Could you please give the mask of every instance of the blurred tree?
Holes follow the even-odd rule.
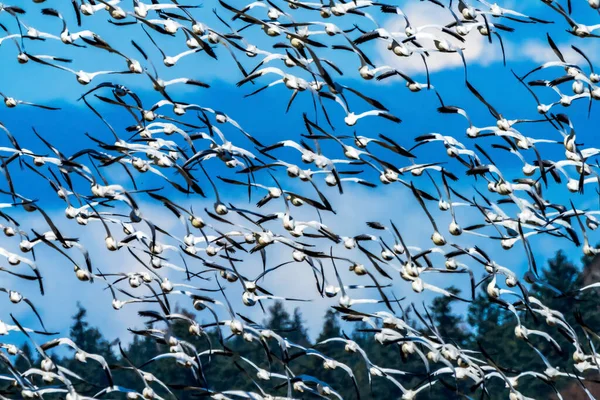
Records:
[[[483,347],[496,363],[502,367],[514,365],[516,361],[523,357],[521,351],[527,353],[527,346],[517,341],[514,335],[514,327],[517,319],[511,313],[492,301],[487,294],[484,283],[482,288],[468,308],[468,314],[467,321],[471,328],[468,347],[479,351],[479,346]],[[505,383],[498,379],[491,379],[485,384],[491,400],[506,399]]]
[[[264,322],[264,325],[271,330],[280,332],[285,331],[290,329],[292,322],[291,315],[286,310],[283,302],[277,299],[268,309],[268,315]]]
[[[452,306],[457,300],[448,296],[440,296],[433,299],[430,309],[430,314],[439,332],[443,338],[450,340],[459,345],[462,346],[467,343],[468,333],[464,326],[464,322],[462,317],[453,313]],[[460,295],[460,290],[453,286],[451,286],[445,289],[455,295]]]
[[[585,323],[596,331],[600,331],[600,292],[595,289],[587,290],[578,297],[579,301],[577,307],[581,312]],[[600,255],[593,256],[595,257],[586,256],[582,257],[581,261],[583,266],[583,270],[579,275],[575,286],[579,288],[587,286],[596,283],[600,281]],[[596,248],[600,247],[599,243]]]
[[[303,319],[302,314],[299,308],[295,308],[291,321],[290,327],[288,328],[290,331],[287,338],[293,342],[302,346],[309,346],[311,345],[307,329],[304,325],[305,321]]]
[[[105,339],[99,330],[95,327],[91,327],[87,321],[87,311],[79,302],[77,305],[78,309],[76,313],[73,317],[73,323],[70,329],[70,337],[77,346],[86,352],[99,355],[103,357],[109,365],[113,365],[117,363],[117,359],[111,348],[111,343]],[[65,358],[61,361],[61,365],[85,379],[77,388],[77,390],[83,392],[99,391],[108,385],[108,378],[99,363],[89,360],[83,364],[74,357]],[[68,352],[74,355],[75,351],[69,348]]]
[[[329,338],[341,336],[341,331],[337,313],[334,309],[328,309],[325,314],[323,321],[323,326],[321,332],[317,338],[317,342],[320,342]]]
[[[544,370],[544,363],[526,342],[515,337],[516,318],[511,312],[490,300],[483,286],[468,308],[466,319],[454,311],[455,299],[445,296],[436,297],[428,310],[440,334],[448,342],[476,350],[481,345],[500,367],[518,366],[518,370],[505,372],[510,376],[529,370]],[[385,399],[402,397],[402,389],[384,377],[369,377],[368,368],[373,365],[409,372],[394,377],[405,389],[427,383],[425,367],[419,355],[401,352],[402,342],[384,345],[374,340],[373,326],[361,321],[352,324],[350,336],[367,354],[368,362],[360,354],[346,351],[344,342],[333,341],[318,345],[314,349],[351,367],[359,386],[362,398]],[[580,309],[583,319],[591,326],[600,327],[598,292],[594,290],[574,294],[574,289],[592,282],[600,271],[600,259],[584,257],[582,270],[571,262],[561,250],[540,271],[540,282],[532,285],[529,295],[543,300],[544,304],[562,313],[573,327],[578,327],[573,313]],[[266,339],[273,354],[270,363],[260,339],[248,342],[237,336],[221,337],[215,328],[198,337],[189,333],[189,323],[182,320],[173,320],[169,328],[173,336],[193,346],[198,353],[210,349],[228,349],[251,360],[260,367],[279,373],[283,372],[280,343],[274,339]],[[216,355],[210,358],[202,356],[202,371],[212,390],[236,389],[258,391],[252,379],[268,392],[286,396],[286,387],[276,390],[281,380],[262,381],[256,378],[256,369],[236,356]],[[341,368],[325,371],[322,359],[314,356],[298,357],[300,351],[292,346],[288,350],[290,357],[289,365],[295,373],[312,375],[326,382],[345,399],[356,399],[356,393],[348,374]],[[313,346],[302,315],[298,307],[290,314],[282,301],[276,301],[268,307],[263,325],[289,341],[308,348]],[[114,354],[109,343],[96,327],[89,326],[86,309],[79,305],[70,332],[71,337],[84,351],[102,355],[112,367],[127,364]],[[188,388],[204,385],[191,372],[170,358],[146,364],[143,370],[154,374],[172,389],[178,398],[186,400],[197,397],[197,392]],[[569,365],[575,347],[554,327],[548,325],[543,317],[519,310],[519,318],[524,326],[549,332],[560,344],[562,352],[557,351],[542,337],[532,336],[528,339],[555,365]],[[61,364],[83,377],[89,383],[77,384],[77,390],[83,393],[95,393],[106,385],[106,377],[96,362],[79,363],[72,355],[62,359]],[[140,367],[159,354],[169,352],[169,346],[159,343],[151,336],[134,335],[133,340],[125,350],[133,365]],[[343,335],[337,311],[328,308],[323,318],[323,325],[315,343]],[[537,398],[554,396],[554,388],[533,377],[522,377],[518,383],[524,394]],[[456,398],[452,388],[455,382],[448,373],[443,379],[448,385],[437,384],[430,390],[422,392],[422,397],[430,399]],[[114,368],[113,375],[117,384],[141,390],[144,384],[135,373]],[[486,380],[486,388],[492,400],[506,398],[505,384],[499,378]],[[580,394],[576,383],[564,385],[564,380],[556,380],[556,389],[574,398]],[[38,357],[27,342],[21,349],[35,365]],[[30,367],[23,357],[16,357],[13,364],[22,372]],[[471,393],[472,381],[458,384],[464,393]],[[168,398],[168,392],[153,383],[154,388],[161,397]],[[402,318],[418,329],[408,313],[403,311]],[[173,311],[195,319],[194,313],[178,309]],[[430,362],[430,369],[435,370],[445,365]],[[461,292],[453,286],[448,291],[457,295]],[[381,327],[381,320],[373,319],[371,323]],[[416,345],[425,354],[428,350],[424,345]],[[313,398],[305,393],[302,398]],[[433,335],[428,329],[424,334]]]
[[[31,346],[26,341],[21,348],[22,355],[17,356],[16,361],[15,359],[14,365],[18,371],[25,371],[31,367],[38,367],[39,365],[38,357],[32,351]]]

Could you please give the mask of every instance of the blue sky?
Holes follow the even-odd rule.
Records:
[[[149,53],[163,79],[187,77],[211,83],[209,89],[175,86],[168,91],[178,101],[198,104],[226,112],[263,143],[270,144],[283,139],[298,139],[305,131],[301,115],[306,112],[313,117],[312,104],[308,93],[301,93],[287,115],[285,109],[290,93],[282,84],[248,98],[243,97],[273,78],[265,77],[239,88],[234,84],[243,77],[224,48],[217,48],[218,62],[203,55],[183,58],[173,69],[161,65],[160,55],[137,26],[115,27],[107,23],[105,12],[84,19],[84,25],[124,52],[139,57],[129,42],[133,38]],[[24,106],[13,109],[0,108],[0,120],[27,149],[43,153],[49,152],[33,134],[31,126],[67,155],[93,145],[85,133],[109,142],[113,140],[108,130],[78,99],[82,92],[103,81],[125,84],[137,93],[148,106],[161,99],[145,76],[115,75],[97,77],[88,87],[80,86],[70,73],[30,63],[24,66],[17,63],[15,45],[6,40],[0,47],[2,63],[0,91],[18,99],[61,107],[60,111],[53,112]],[[538,118],[533,98],[513,76],[510,70],[522,75],[546,60],[556,59],[544,39],[548,31],[568,58],[582,65],[582,59],[569,50],[574,38],[564,31],[568,26],[539,2],[504,2],[505,8],[513,7],[542,19],[556,19],[553,25],[529,25],[506,22],[517,29],[512,33],[502,33],[506,49],[508,67],[503,66],[497,39],[492,45],[474,31],[465,44],[469,79],[496,108],[511,118]],[[433,91],[410,92],[399,77],[380,82],[362,80],[357,72],[359,66],[355,55],[324,49],[318,53],[344,67],[344,75],[339,81],[377,99],[403,120],[400,125],[378,118],[365,118],[352,128],[344,126],[341,108],[332,102],[326,103],[338,135],[358,134],[373,137],[381,132],[410,149],[416,136],[433,132],[454,136],[470,148],[475,144],[465,136],[466,122],[461,116],[437,114],[439,102]],[[25,284],[6,278],[7,285],[14,283],[38,305],[49,329],[66,333],[78,300],[88,307],[91,318],[109,338],[126,336],[126,327],[138,324],[135,304],[117,312],[110,307],[110,293],[98,284],[85,284],[77,281],[68,262],[49,250],[40,250],[37,255],[48,290],[44,299],[35,293],[35,284]],[[319,181],[337,211],[337,215],[326,215],[324,222],[340,235],[350,236],[367,231],[366,220],[397,221],[409,245],[430,248],[431,228],[409,190],[399,185],[379,186],[375,190],[349,185],[343,197]],[[60,229],[79,237],[102,272],[139,269],[132,259],[120,253],[108,253],[104,247],[102,225],[82,228],[63,217],[64,205],[39,176],[11,168],[17,192],[37,200],[53,216]],[[493,125],[495,121],[482,104],[468,92],[462,79],[462,66],[456,54],[431,55],[431,83],[446,103],[464,108],[477,126]],[[313,336],[317,334],[325,309],[337,301],[317,297],[309,267],[303,264],[284,277],[269,277],[264,286],[287,284],[286,295],[301,297],[310,291],[312,302],[300,305]],[[73,49],[51,39],[44,42],[26,42],[27,51],[32,54],[51,54],[73,59],[72,68],[88,71],[125,69],[124,60],[96,49]],[[471,198],[474,194],[473,185],[485,189],[482,184],[464,176],[464,168],[448,158],[442,144],[431,144],[415,150],[419,164],[444,160],[446,168],[461,176],[452,187]],[[581,100],[565,110],[576,126],[578,141],[592,148],[598,143],[595,132],[599,122],[598,112],[587,116],[587,103]],[[404,70],[415,79],[425,82],[421,62],[397,58],[379,44],[367,44],[363,49],[377,65],[390,65]],[[479,244],[498,260],[505,260],[514,271],[524,271],[527,265],[521,244],[506,252],[494,243],[465,234],[458,240],[465,245]],[[426,2],[400,2],[414,26],[451,19],[450,15]],[[574,259],[579,259],[580,251],[565,241],[534,237],[532,241],[539,264],[561,247]],[[57,34],[60,29],[60,20],[42,16],[39,5],[28,2],[22,6],[28,11],[22,21],[40,30]],[[572,196],[564,188],[555,186],[545,191],[545,198],[566,204],[571,196],[580,208],[597,208],[597,194],[589,189],[584,196]],[[212,205],[210,199],[186,198],[154,178],[136,175],[138,186],[146,188],[165,186],[165,192],[174,199],[197,209]],[[165,228],[181,233],[177,220],[146,196],[141,201],[145,214]],[[133,122],[123,111],[94,100],[94,104],[110,123],[127,138],[122,129]],[[521,164],[513,155],[495,151],[491,156],[509,177],[521,176]],[[194,12],[206,24],[218,30],[227,30],[211,12],[217,3],[211,0],[203,3],[203,8]],[[529,137],[562,139],[546,125],[531,124],[518,129]],[[431,292],[416,296],[408,283],[395,279],[393,292],[418,302],[433,298]],[[180,32],[175,38],[162,38],[152,34],[170,56],[186,49]],[[257,319],[262,319],[259,307],[248,310],[239,301],[240,285],[236,283],[228,290],[237,310]],[[8,308],[27,325],[36,324],[24,304],[13,306],[8,303],[0,318],[8,322]],[[223,187],[222,197],[241,207],[247,206],[245,191]],[[260,47],[274,43],[254,27],[242,33]],[[49,0],[42,7],[59,7],[75,31],[73,12],[64,1]],[[48,230],[39,217],[21,213],[13,215],[24,225]],[[600,53],[594,39],[576,42],[597,63]],[[544,158],[559,159],[563,156],[562,146],[539,145]],[[375,14],[381,26],[392,29],[401,22],[400,18],[383,14]],[[459,210],[459,220],[464,227],[479,220],[476,212]],[[550,88],[540,88],[536,92],[544,104],[556,100],[556,94]],[[251,148],[250,143],[232,128],[225,133],[232,141]],[[433,202],[429,206],[446,231],[451,216],[436,211]],[[215,163],[208,163],[212,175],[237,176]],[[316,219],[314,211],[299,209],[293,214],[297,220]],[[322,144],[325,154],[342,158],[344,154],[333,144]],[[294,151],[278,150],[273,154],[283,159],[300,161]],[[574,12],[586,23],[587,4],[576,2]],[[290,259],[290,255],[283,251],[270,254],[272,264]],[[119,183],[126,183],[120,170],[107,171],[108,178]],[[351,107],[357,112],[369,109],[365,103],[350,99]],[[433,190],[427,176],[416,179],[420,188]],[[4,12],[0,19],[12,33],[16,26]],[[331,21],[347,28],[356,22],[350,17]],[[534,79],[557,76],[559,69],[537,73]],[[15,250],[19,240],[3,239],[2,247]],[[238,55],[246,68],[252,69],[257,60]],[[307,187],[287,179],[286,186],[302,191]],[[446,276],[427,278],[430,283],[444,285]],[[495,139],[480,138],[477,142],[487,149]],[[376,175],[366,167],[365,172],[371,181],[379,183]],[[358,283],[358,279],[345,272],[345,283]],[[254,257],[248,268],[259,270],[258,258]],[[271,204],[266,211],[279,211],[282,204]],[[357,22],[362,29],[370,29],[369,20]],[[327,42],[344,43],[342,38],[325,38]],[[189,299],[183,298],[180,305],[190,308]],[[5,138],[0,138],[0,145],[11,145]],[[212,193],[205,179],[202,186]]]

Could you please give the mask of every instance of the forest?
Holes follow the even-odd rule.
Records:
[[[70,328],[70,338],[87,352],[103,356],[109,364],[116,384],[142,391],[144,384],[131,366],[160,378],[162,385],[154,388],[161,397],[188,399],[206,396],[231,388],[256,392],[268,388],[286,394],[287,381],[275,378],[276,373],[285,373],[281,360],[266,354],[276,354],[280,349],[272,348],[267,351],[258,343],[248,343],[240,336],[220,338],[216,330],[207,330],[205,335],[193,335],[185,322],[179,320],[171,325],[173,336],[192,344],[200,351],[221,348],[221,353],[213,353],[210,359],[203,359],[201,379],[211,383],[210,391],[198,384],[190,369],[172,359],[152,359],[169,350],[169,346],[152,336],[152,325],[136,334],[132,342],[123,346],[116,340],[106,337],[86,319],[86,310],[81,304]],[[343,332],[339,313],[332,308],[324,314],[322,329],[316,338],[310,338],[304,325],[304,319],[299,309],[289,310],[279,300],[268,306],[264,326],[306,349],[314,348],[348,366],[354,372],[361,398],[384,399],[398,398],[402,395],[398,385],[412,387],[429,379],[438,381],[421,398],[436,399],[463,398],[455,393],[473,393],[473,398],[501,399],[502,390],[493,390],[500,380],[492,380],[476,385],[450,373],[437,376],[428,374],[420,357],[403,342],[382,345],[373,339],[375,329],[364,322],[355,323],[353,332]],[[485,285],[480,285],[475,300],[469,305],[466,317],[452,310],[455,300],[446,296],[436,297],[429,308],[429,315],[441,336],[462,347],[480,349],[480,356],[491,359],[506,376],[514,376],[526,371],[544,371],[545,367],[525,341],[530,340],[544,354],[551,365],[560,364],[573,355],[572,345],[557,324],[555,334],[560,350],[538,335],[521,340],[516,339],[514,317],[506,310],[490,301],[485,292]],[[597,294],[590,290],[583,296],[570,295],[574,289],[596,279],[597,260],[587,257],[582,258],[580,267],[568,258],[559,250],[542,270],[543,286],[533,283],[529,295],[549,299],[547,305],[562,314],[573,327],[580,320],[593,329],[600,328],[600,314]],[[294,369],[328,382],[345,400],[357,397],[354,385],[343,368],[327,369],[320,357],[302,357],[295,364],[295,355],[304,351],[290,347],[288,357]],[[60,364],[82,378],[78,392],[93,393],[96,386],[99,391],[107,385],[106,376],[100,367],[90,362],[82,363],[72,354],[60,359]],[[566,399],[587,398],[579,386],[569,382],[568,387],[533,375],[523,381],[541,397],[556,398],[557,391]],[[343,342],[326,340],[344,336],[354,341],[366,354],[371,365],[386,366],[386,373],[394,377],[395,381],[369,374],[366,360],[359,352],[346,348]],[[18,370],[25,371],[40,364],[39,358],[30,344],[25,343],[15,361]],[[404,307],[404,320],[427,335],[433,335],[412,311],[411,307]],[[530,331],[545,325],[545,321],[535,320],[528,313],[522,313],[521,321]],[[600,380],[586,374],[587,388],[595,395],[600,393]],[[271,377],[259,376],[260,369],[271,370]],[[443,360],[429,359],[431,369]],[[179,309],[179,313],[193,317],[189,310]],[[520,369],[508,368],[504,365],[521,365]],[[448,287],[451,292],[459,294],[458,288]],[[251,365],[248,360],[263,360]],[[314,398],[313,393],[302,398]],[[116,397],[124,397],[122,393],[116,393]],[[436,373],[442,371],[440,363]]]

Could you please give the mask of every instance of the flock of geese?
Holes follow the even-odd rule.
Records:
[[[3,52],[12,47],[17,62],[74,76],[83,91],[77,101],[101,120],[105,131],[88,133],[80,150],[67,156],[34,127],[39,152],[22,147],[23,125],[0,124],[8,144],[0,148],[4,203],[0,204],[4,242],[0,254],[7,261],[0,271],[15,287],[21,283],[43,294],[48,265],[35,253],[41,247],[74,266],[74,272],[61,271],[68,285],[94,284],[107,288],[106,298],[117,311],[136,303],[142,317],[157,324],[154,329],[134,331],[169,345],[169,351],[146,362],[166,359],[192,371],[197,383],[189,388],[215,399],[301,398],[310,394],[326,398],[341,398],[335,388],[313,376],[294,373],[294,360],[303,357],[321,359],[323,369],[342,369],[357,387],[353,370],[327,355],[327,348],[338,345],[363,357],[370,379],[386,379],[401,389],[404,400],[422,397],[443,377],[468,381],[484,392],[489,381],[501,380],[510,400],[528,399],[526,380],[574,381],[592,398],[583,375],[600,367],[593,343],[599,335],[586,325],[571,326],[563,315],[528,293],[528,284],[542,284],[532,245],[539,235],[580,247],[587,257],[598,253],[590,235],[600,224],[600,210],[577,207],[573,201],[600,189],[599,148],[585,146],[566,110],[573,103],[584,103],[589,113],[600,96],[600,77],[583,45],[600,36],[600,26],[576,22],[572,8],[596,16],[600,0],[541,0],[556,18],[549,21],[481,0],[420,0],[448,15],[436,24],[416,26],[400,7],[371,0],[260,0],[247,4],[220,0],[212,10],[178,0],[76,0],[62,10],[46,7],[44,0],[34,0],[37,14],[56,29],[45,32],[27,23],[30,16],[20,5],[0,4]],[[52,321],[44,321],[38,305],[18,290],[0,287],[9,298],[2,303],[0,316],[1,360],[8,373],[0,377],[18,397],[39,398],[55,393],[69,400],[113,397],[118,391],[131,399],[171,398],[168,383],[130,363],[145,388],[141,392],[114,384],[108,363],[67,338],[54,338]],[[524,341],[547,368],[512,376],[481,349],[466,349],[441,336],[432,321],[423,316],[419,328],[405,322],[396,294],[430,292],[470,303],[477,287],[485,287],[490,301],[509,311],[514,320],[515,339]],[[533,119],[503,114],[472,83],[465,54],[467,36],[479,35],[504,47],[503,37],[529,23],[542,33],[546,24],[561,25],[578,41],[571,47],[580,59],[566,57],[549,34],[543,38],[556,56],[530,71],[513,71]],[[345,321],[367,323],[377,344],[397,347],[404,355],[422,360],[425,378],[418,388],[402,385],[403,371],[373,364],[359,345],[346,337],[329,338],[312,349],[301,346],[244,315],[244,307],[261,307],[277,298],[287,303],[311,301],[319,297],[328,299]],[[288,95],[280,110],[302,116],[301,137],[266,143],[236,121],[234,106],[229,114],[206,106],[178,100],[177,89],[186,86],[201,92],[211,85],[194,78],[177,77],[175,65],[184,58],[196,58],[199,66],[210,57],[235,68],[238,86],[247,96]],[[419,132],[412,147],[399,145],[400,137],[371,132],[369,120],[394,128],[402,120],[382,103],[352,86],[392,79],[406,84],[408,91],[430,93],[439,104],[436,118],[464,125],[464,135]],[[326,223],[340,205],[333,201],[357,190],[356,184],[384,194],[390,184],[417,203],[411,213],[429,221],[430,245],[415,247],[414,227],[403,224],[405,210],[389,210],[387,221],[356,221],[362,234],[346,236]],[[259,367],[256,361],[237,356],[236,362],[255,374],[255,393],[240,390],[214,391],[202,372],[213,359],[236,357],[226,343],[235,335],[265,351],[265,357],[283,368],[282,375]],[[464,89],[490,111],[488,121],[457,105],[445,103],[427,66],[432,54],[461,58]],[[63,227],[71,224],[103,228],[106,251],[123,253],[134,262],[134,271],[111,270]],[[106,388],[96,393],[77,393],[79,376],[58,363],[50,349],[72,348],[78,361],[98,364],[105,370]],[[538,348],[539,342],[561,347],[548,332],[529,329],[522,323],[526,315],[555,327],[571,344],[571,365],[552,365]],[[77,60],[35,52],[49,42],[60,43],[74,53],[110,60],[115,69],[89,72],[77,69]],[[375,42],[398,58],[423,61],[422,81],[394,66],[376,65],[369,55]],[[17,174],[52,189],[64,206],[64,217],[21,190],[23,179],[12,179]],[[203,336],[216,328],[222,348],[202,351],[171,333],[173,322],[184,322],[192,335]],[[15,335],[25,335],[34,345],[42,363],[22,372],[15,367]],[[315,281],[314,292],[303,298],[289,298],[281,284],[266,288],[267,276],[276,282],[306,274]],[[111,29],[136,38],[110,42],[84,26],[91,19],[112,23]],[[434,275],[443,273],[446,281],[465,276],[470,288],[463,297],[430,283]],[[516,259],[493,260],[490,249],[509,249],[522,246],[529,267],[523,275]],[[166,211],[184,234],[164,229],[143,206],[154,203]],[[58,114],[58,107],[1,94],[6,108],[37,107]],[[136,74],[160,100],[152,105],[141,100],[149,97],[126,86]],[[14,315],[10,304],[26,303],[35,317],[31,326],[24,326]],[[266,393],[260,381],[276,381],[288,394]],[[197,321],[174,310],[175,301],[198,311]],[[253,206],[225,199],[233,192],[247,194]],[[404,28],[392,33],[377,21],[391,18]],[[543,191],[550,186],[559,191],[562,202],[550,201]],[[155,51],[173,78],[159,77]],[[544,105],[540,99],[542,90],[555,91],[555,101]],[[47,228],[35,230],[26,226],[31,217],[41,219]],[[563,295],[576,296],[600,286],[593,284]],[[143,173],[156,185],[148,189],[139,185]],[[247,272],[253,262],[263,269],[255,278]],[[201,19],[209,14],[218,26],[207,26]],[[125,115],[120,121],[109,121],[108,112]],[[348,61],[339,64],[325,57],[345,56]],[[304,98],[306,107],[293,106],[297,97]],[[127,129],[113,128],[113,123],[126,121]],[[13,240],[18,241],[18,250],[8,251]],[[527,136],[531,128],[544,136]]]

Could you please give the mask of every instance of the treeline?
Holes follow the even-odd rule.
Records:
[[[252,360],[256,366],[276,374],[285,374],[284,368],[276,357],[269,359],[267,350],[257,341],[250,343],[238,336],[220,338],[214,329],[200,336],[190,334],[189,324],[181,321],[171,323],[173,336],[192,344],[200,351],[223,348],[219,342],[225,343],[227,352],[202,358],[204,377],[193,377],[191,368],[180,365],[171,357],[147,363],[155,356],[169,352],[169,343],[156,342],[149,325],[144,335],[136,334],[132,342],[123,349],[129,361],[124,359],[117,345],[108,341],[98,330],[87,322],[85,309],[80,306],[70,330],[70,337],[82,350],[103,356],[111,367],[116,384],[142,391],[144,387],[142,380],[129,366],[128,362],[160,379],[168,388],[151,385],[162,398],[169,398],[168,390],[181,399],[192,399],[204,394],[198,387],[198,379],[205,379],[214,391],[233,389],[260,392],[259,386],[269,393],[287,394],[287,380],[273,376],[268,380],[258,378],[256,368],[241,358]],[[359,352],[346,352],[343,342],[319,343],[327,339],[346,336],[356,342],[366,353],[372,365],[406,371],[407,375],[392,375],[407,390],[430,380],[438,380],[432,388],[420,393],[419,398],[436,399],[459,398],[456,389],[471,396],[480,396],[483,388],[490,399],[507,399],[505,384],[501,379],[485,379],[484,386],[477,386],[468,378],[457,382],[452,374],[427,375],[423,360],[415,353],[407,355],[401,348],[402,343],[382,345],[374,341],[374,327],[362,322],[354,323],[352,332],[342,332],[338,313],[332,309],[326,312],[320,334],[312,342],[308,335],[301,312],[297,308],[290,314],[281,302],[274,302],[268,309],[263,326],[305,348],[313,347],[322,353],[349,366],[355,375],[362,398],[387,399],[400,398],[403,392],[387,378],[373,376],[370,381],[366,362]],[[518,340],[515,335],[516,317],[501,306],[490,301],[486,291],[487,281],[478,286],[475,301],[470,303],[466,318],[453,312],[453,298],[439,296],[432,303],[428,313],[442,336],[460,347],[485,352],[508,377],[528,371],[544,371],[546,367],[542,359],[525,340]],[[578,268],[560,250],[540,272],[540,283],[532,283],[528,296],[540,299],[549,307],[562,313],[571,326],[579,328],[576,313],[592,328],[600,328],[600,303],[594,290],[571,296],[573,290],[598,279],[589,258],[582,259],[582,268]],[[520,314],[521,323],[529,329],[547,331],[559,344],[560,350],[541,336],[531,334],[528,339],[548,360],[551,365],[572,366],[575,348],[560,325],[551,326],[543,319],[534,320],[529,312]],[[342,368],[325,369],[321,358],[314,356],[297,357],[303,351],[289,347],[289,366],[295,373],[312,375],[327,383],[345,399],[356,399],[356,392],[352,381]],[[518,388],[526,395],[536,398],[552,398],[560,390],[564,398],[575,399],[583,393],[577,383],[570,379],[548,380],[533,376],[520,377]],[[89,360],[85,363],[78,361],[73,353],[59,360],[61,365],[83,378],[77,387],[78,393],[95,394],[108,385],[106,375],[98,364]],[[37,367],[39,360],[28,343],[22,349],[24,357],[18,357],[14,364],[21,373],[30,368],[29,362]],[[599,393],[600,386],[593,383],[594,378],[571,368],[564,371],[591,378],[585,385],[594,393]],[[415,327],[424,326],[409,308],[404,310],[404,320]],[[427,360],[432,373],[444,367],[444,363]],[[280,354],[281,349],[269,341],[270,353]],[[310,398],[310,395],[295,392],[293,397]],[[123,398],[120,393],[111,393],[107,398]],[[187,310],[178,310],[183,314],[193,317]],[[451,287],[450,291],[459,294],[459,289]]]

